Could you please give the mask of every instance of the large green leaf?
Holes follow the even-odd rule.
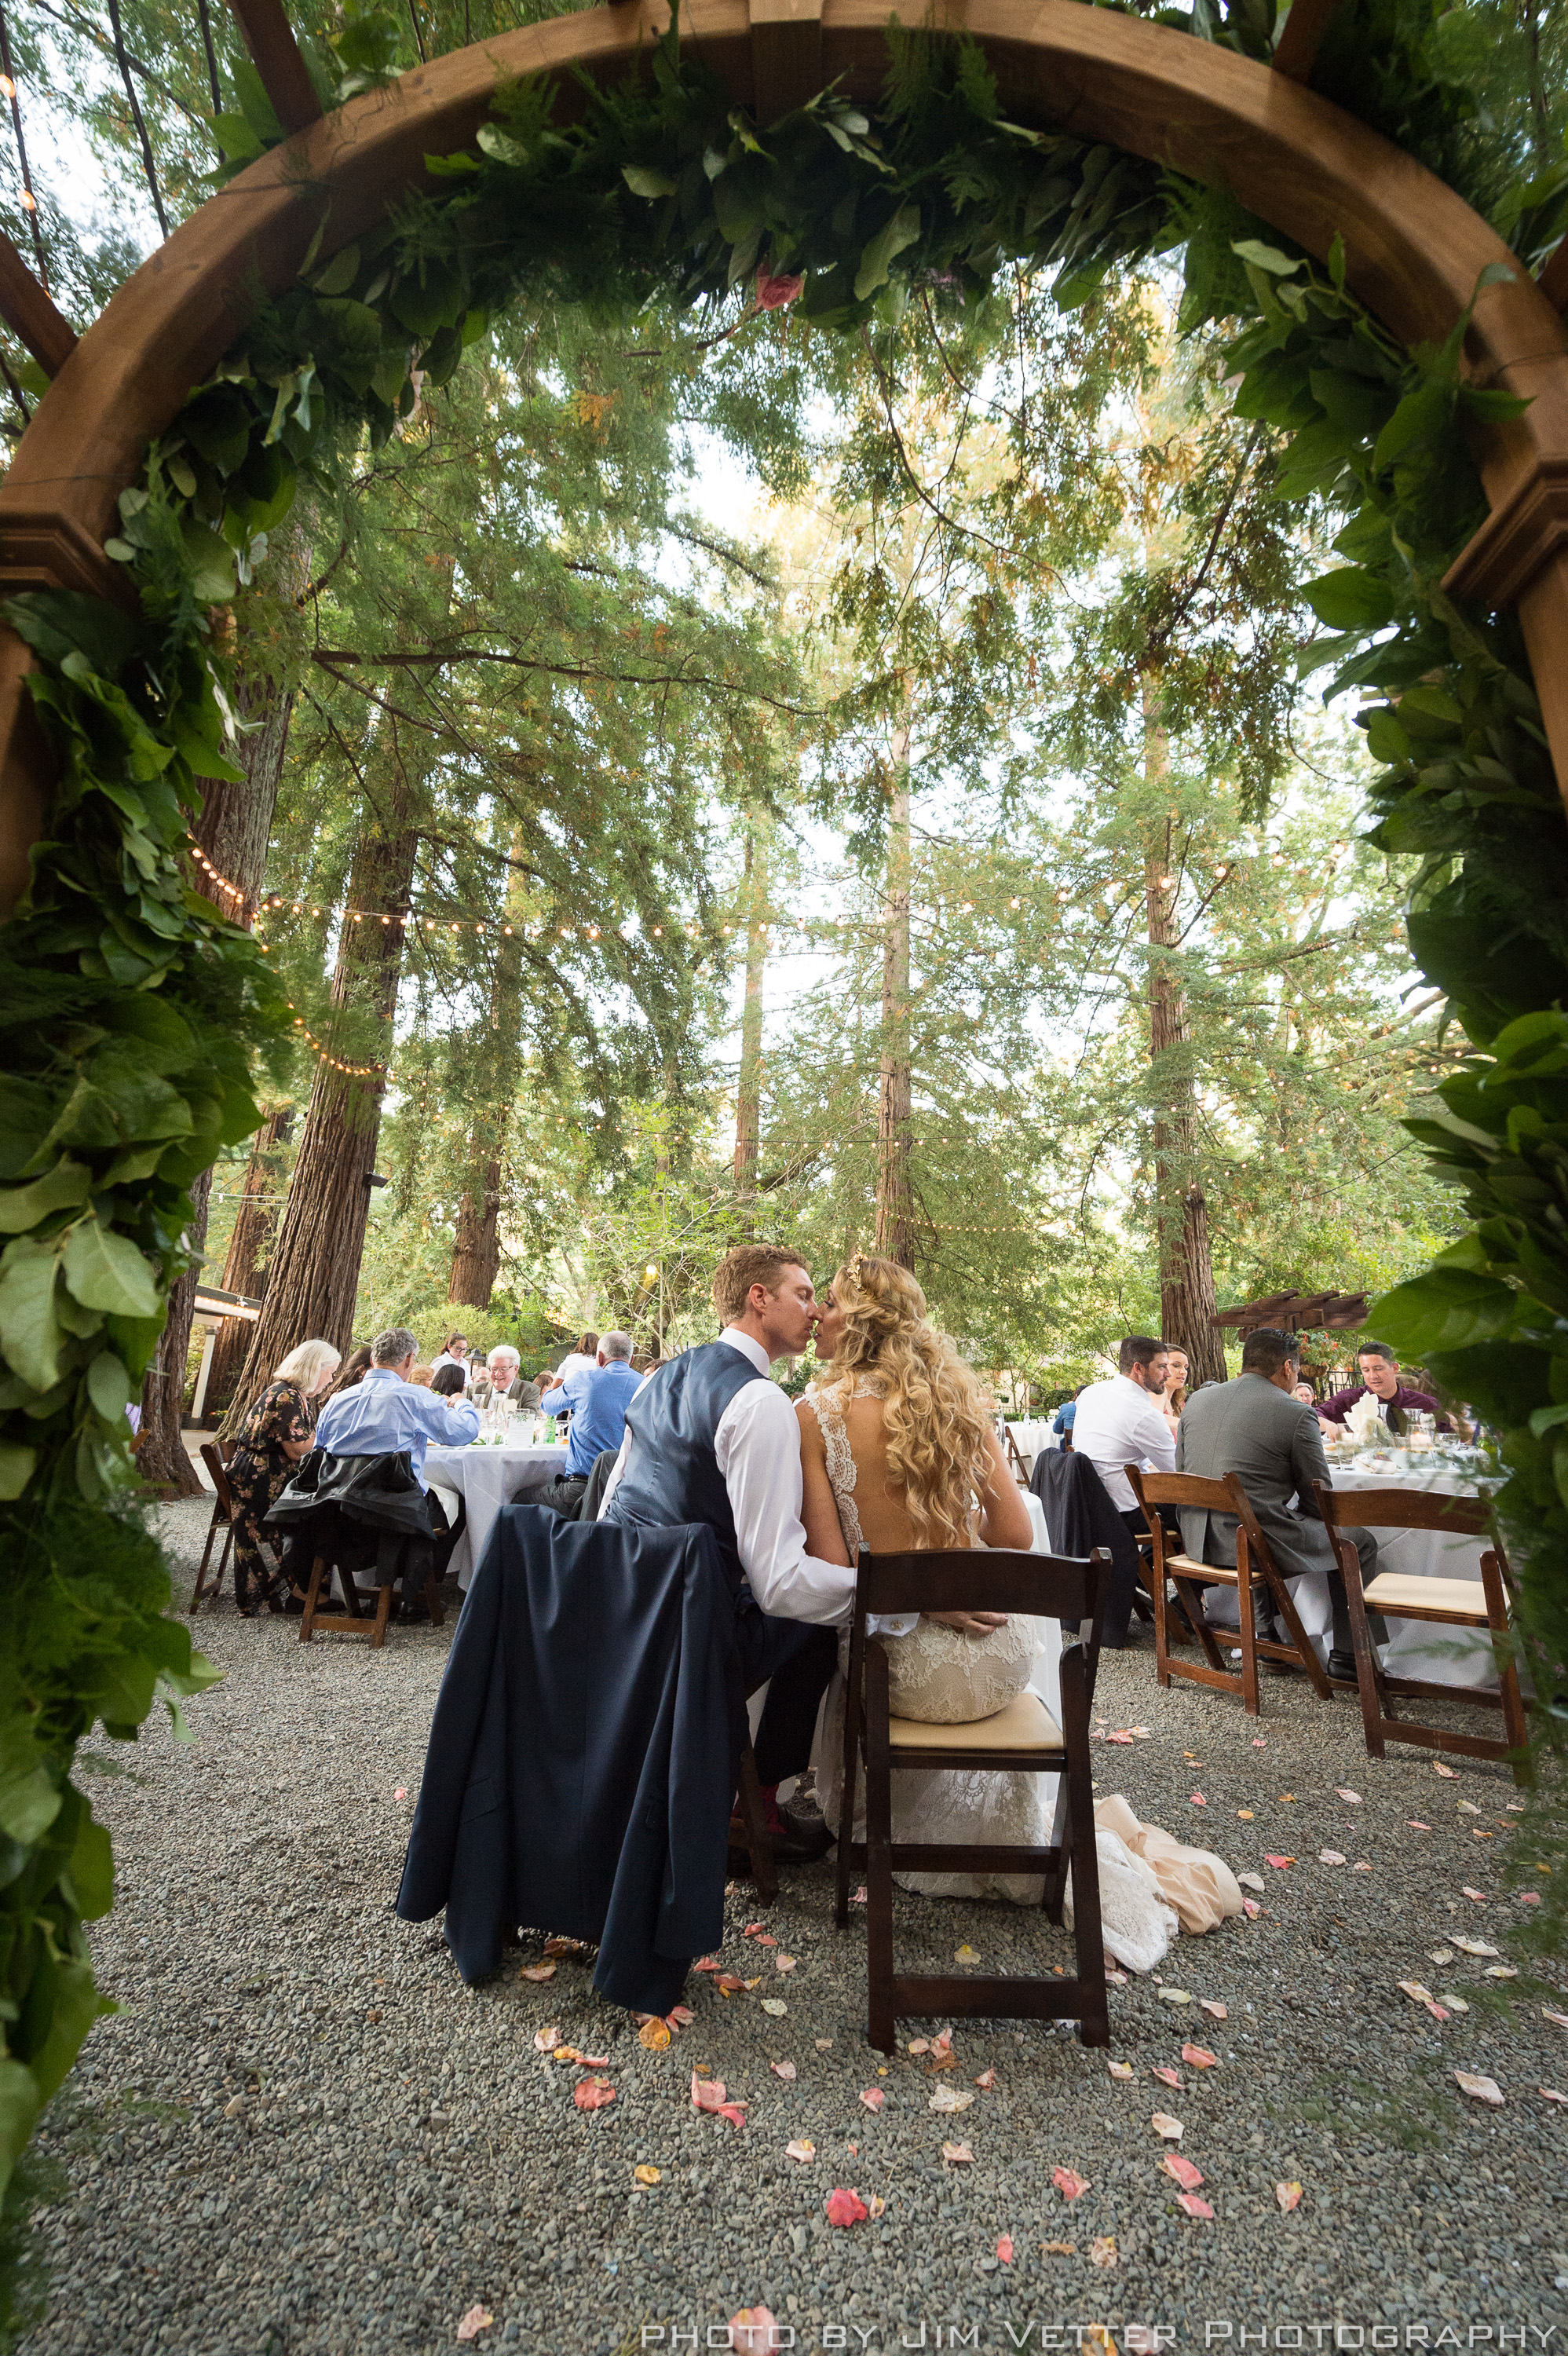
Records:
[[[85,1306],[117,1315],[141,1317],[155,1313],[157,1295],[151,1269],[144,1256],[126,1238],[103,1226],[95,1214],[77,1223],[70,1232],[64,1257],[65,1280],[72,1296]]]
[[[1335,570],[1306,584],[1302,593],[1318,618],[1329,628],[1346,631],[1370,631],[1385,626],[1394,619],[1395,603],[1392,590],[1359,566]]]
[[[1504,1282],[1471,1270],[1440,1264],[1382,1296],[1369,1313],[1371,1325],[1403,1354],[1418,1362],[1435,1350],[1460,1348],[1498,1338],[1512,1324],[1520,1297]]]
[[[888,280],[893,259],[921,236],[921,216],[918,205],[907,203],[900,207],[862,251],[854,287],[856,300],[864,301]]]
[[[26,1233],[54,1211],[75,1207],[86,1201],[91,1185],[91,1174],[85,1165],[62,1157],[52,1171],[25,1187],[0,1189],[0,1234],[16,1235]]]
[[[0,1352],[15,1371],[39,1391],[49,1390],[59,1378],[59,1352],[67,1339],[55,1308],[55,1290],[60,1266],[59,1256],[53,1247],[24,1236],[13,1241],[0,1257]]]

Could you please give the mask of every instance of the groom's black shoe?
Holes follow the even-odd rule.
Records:
[[[806,1796],[779,1805],[777,1812],[782,1831],[770,1828],[770,1837],[775,1859],[785,1862],[811,1862],[820,1858],[833,1846],[834,1838],[814,1797]]]
[[[1327,1663],[1327,1674],[1331,1682],[1343,1683],[1354,1686],[1358,1683],[1358,1668],[1354,1654],[1341,1651],[1330,1651]]]

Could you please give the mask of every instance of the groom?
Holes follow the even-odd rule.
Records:
[[[802,1482],[798,1426],[791,1400],[768,1376],[773,1361],[804,1352],[819,1318],[811,1275],[795,1254],[773,1246],[745,1245],[731,1250],[715,1274],[712,1297],[725,1327],[719,1339],[687,1351],[656,1371],[626,1406],[626,1433],[599,1517],[622,1524],[706,1524],[715,1534],[736,1595],[736,1640],[745,1690],[772,1680],[754,1746],[776,1853],[785,1859],[820,1855],[829,1839],[819,1820],[788,1825],[772,1804],[777,1783],[807,1765],[818,1706],[837,1662],[836,1628],[848,1622],[857,1569],[810,1556],[801,1518]]]

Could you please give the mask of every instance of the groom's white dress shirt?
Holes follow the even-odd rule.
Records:
[[[1072,1435],[1074,1451],[1094,1463],[1114,1505],[1124,1514],[1135,1510],[1136,1502],[1124,1468],[1131,1462],[1146,1472],[1168,1472],[1176,1469],[1176,1438],[1151,1394],[1126,1376],[1120,1375],[1088,1387],[1079,1395]]]
[[[847,1624],[851,1617],[857,1570],[809,1555],[801,1514],[803,1492],[799,1433],[794,1403],[770,1378],[767,1352],[753,1337],[731,1326],[718,1338],[747,1359],[763,1379],[744,1384],[726,1406],[715,1432],[715,1456],[731,1504],[741,1565],[759,1608],[774,1616],[832,1626]],[[603,1494],[602,1517],[618,1483],[630,1443],[629,1434]],[[916,1624],[913,1616],[870,1623],[899,1633]]]

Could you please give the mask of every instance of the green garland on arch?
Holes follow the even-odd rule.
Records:
[[[77,1742],[92,1725],[130,1737],[161,1693],[172,1707],[209,1676],[167,1609],[167,1569],[123,1502],[130,1470],[123,1413],[157,1344],[197,1174],[255,1126],[251,1063],[288,1024],[255,944],[187,886],[181,855],[200,776],[233,776],[225,609],[258,571],[303,479],[332,497],[356,449],[379,445],[510,303],[785,306],[828,331],[877,330],[919,293],[939,309],[979,301],[1003,264],[1056,271],[1059,301],[1085,303],[1113,269],[1184,247],[1187,323],[1235,318],[1238,407],[1292,435],[1285,491],[1342,509],[1341,566],[1304,592],[1330,635],[1302,657],[1368,698],[1362,716],[1378,761],[1374,841],[1425,859],[1410,920],[1416,960],[1446,991],[1478,1052],[1420,1135],[1467,1190],[1476,1231],[1377,1311],[1384,1330],[1488,1414],[1514,1474],[1503,1501],[1533,1641],[1568,1659],[1568,835],[1514,625],[1446,600],[1441,578],[1486,509],[1465,434],[1507,399],[1463,381],[1457,345],[1410,352],[1372,323],[1342,284],[1233,205],[1118,150],[1008,123],[976,45],[894,31],[882,103],[866,110],[830,91],[772,126],[756,125],[673,33],[613,89],[534,83],[503,91],[471,150],[430,160],[431,185],[350,247],[307,261],[153,446],[107,548],[135,588],[140,614],[56,592],[11,599],[5,614],[39,658],[33,691],[62,779],[27,898],[0,934],[0,1540],[14,1563],[0,1645],[0,2187],[98,2008],[80,1926],[111,1898],[108,1843],[69,1777]],[[1335,95],[1459,185],[1455,133],[1469,102],[1431,70],[1434,0],[1349,0],[1325,51]],[[317,72],[337,101],[391,75],[396,31],[374,12],[351,16]],[[1568,176],[1508,193],[1495,217],[1526,267],[1568,220]],[[1162,19],[1259,58],[1273,42],[1273,0]],[[220,178],[283,136],[257,81],[241,73]]]

